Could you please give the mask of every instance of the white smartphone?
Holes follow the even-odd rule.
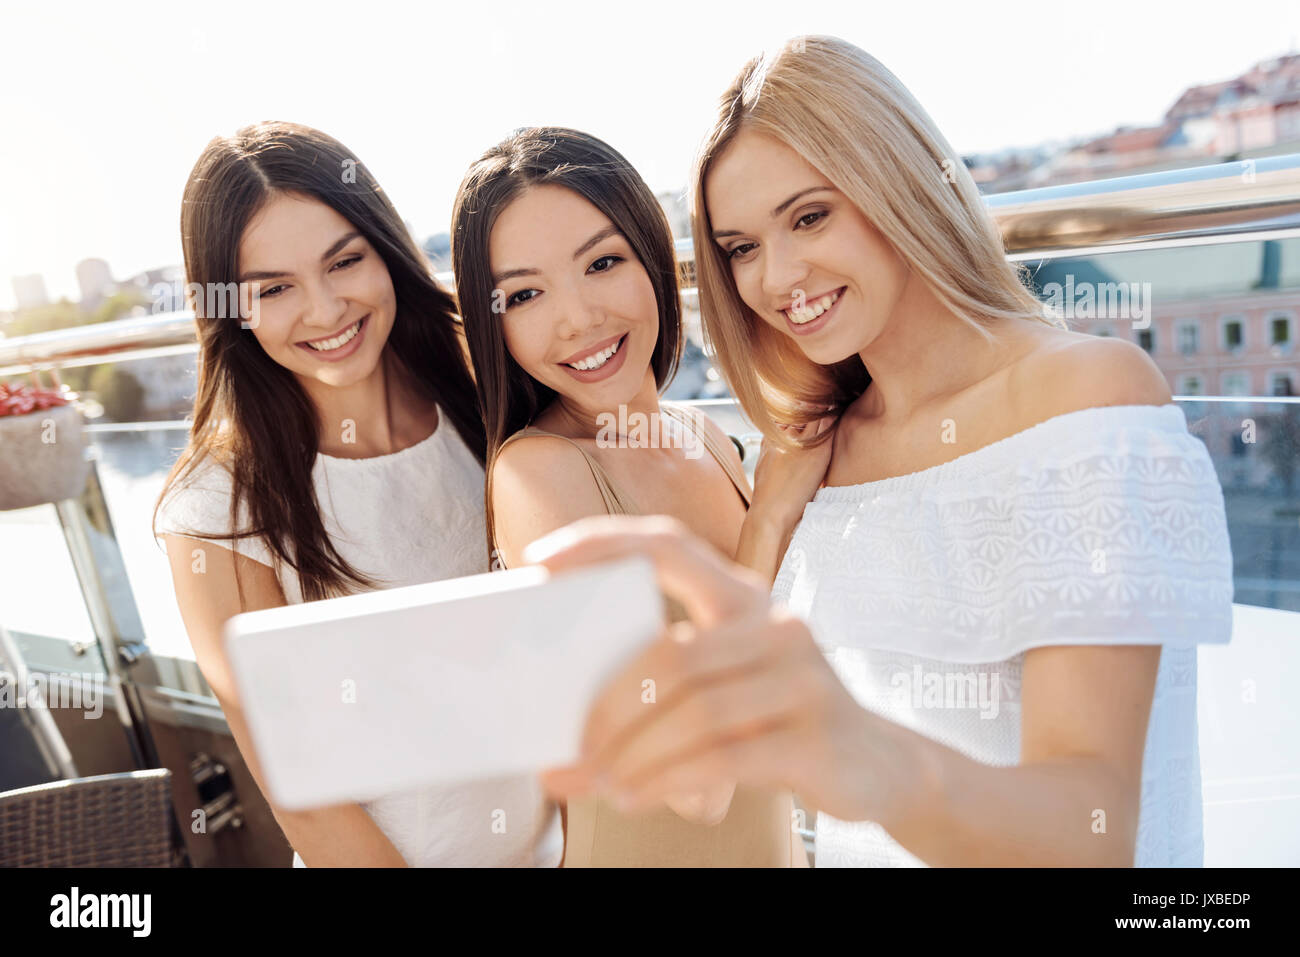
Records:
[[[587,710],[605,681],[662,631],[664,605],[649,560],[635,558],[554,575],[536,566],[256,611],[235,616],[226,623],[224,641],[243,711],[272,799],[286,809],[302,809],[347,801],[365,801],[410,788],[535,771],[576,761]]]

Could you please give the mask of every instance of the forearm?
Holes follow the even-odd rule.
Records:
[[[889,788],[891,810],[880,822],[893,838],[918,858],[934,866],[1133,866],[1139,804],[1138,795],[1099,759],[1082,756],[1008,767],[987,766],[921,735],[895,726],[899,746],[911,752],[908,760],[898,762],[899,773]]]
[[[311,809],[290,811],[279,807],[271,801],[260,762],[255,750],[248,745],[249,735],[241,707],[233,700],[227,699],[224,705],[228,724],[237,747],[256,784],[266,799],[287,840],[309,867],[402,867],[409,866],[386,835],[360,804],[351,802]]]
[[[290,843],[308,867],[407,867],[407,863],[389,839],[359,804],[348,803],[306,811],[287,812],[282,810],[275,811],[276,818]]]
[[[737,563],[758,572],[769,584],[774,582],[794,527],[798,520],[782,518],[768,511],[751,508],[742,526],[735,559]]]

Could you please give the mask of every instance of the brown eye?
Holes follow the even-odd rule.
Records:
[[[539,290],[531,289],[524,289],[513,294],[507,299],[506,308],[508,309],[516,305],[523,304],[536,298]]]

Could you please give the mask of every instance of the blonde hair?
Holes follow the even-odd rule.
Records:
[[[949,310],[988,336],[982,322],[998,317],[1051,322],[1042,305],[1022,282],[1024,267],[1007,262],[1001,236],[964,164],[908,90],[878,60],[843,39],[826,36],[802,36],[788,41],[771,57],[760,55],[747,62],[720,101],[719,116],[696,156],[693,173],[692,218],[696,274],[705,335],[737,400],[754,425],[775,442],[788,448],[791,443],[776,427],[776,422],[802,424],[817,418],[831,406],[841,409],[862,394],[871,380],[857,355],[827,367],[813,362],[786,336],[759,319],[741,300],[724,253],[713,240],[703,186],[712,164],[742,129],[768,135],[800,154],[853,203]]]

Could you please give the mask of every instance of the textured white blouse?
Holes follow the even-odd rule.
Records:
[[[1026,650],[1049,645],[1162,645],[1162,650],[1145,745],[1136,866],[1201,866],[1203,853],[1201,785],[1196,718],[1197,644],[1228,642],[1231,633],[1232,565],[1222,492],[1205,445],[1188,432],[1182,409],[1172,405],[1092,408],[1064,414],[938,466],[898,477],[820,490],[806,508],[774,582],[773,596],[805,619],[842,680],[864,707],[991,766],[1019,764],[1021,671]],[[820,813],[816,827],[816,866],[925,866],[873,822],[843,822]]]
[[[348,460],[318,453],[312,476],[324,526],[339,553],[358,570],[384,580],[387,588],[488,572],[484,506],[484,472],[447,417],[441,414],[439,425],[427,439],[390,455]],[[534,776],[426,788],[394,794],[361,804],[411,866],[558,866],[564,845],[559,815]],[[206,461],[184,486],[173,489],[159,511],[158,532],[191,535],[197,530],[215,534],[230,531],[230,473]],[[264,540],[250,537],[233,542],[239,552],[274,569],[289,604],[304,600],[296,571],[276,564]],[[378,741],[375,746],[403,749],[423,746],[420,741]],[[239,527],[247,527],[248,517],[245,505]],[[305,866],[295,851],[294,866]],[[213,540],[229,549],[231,540]]]

